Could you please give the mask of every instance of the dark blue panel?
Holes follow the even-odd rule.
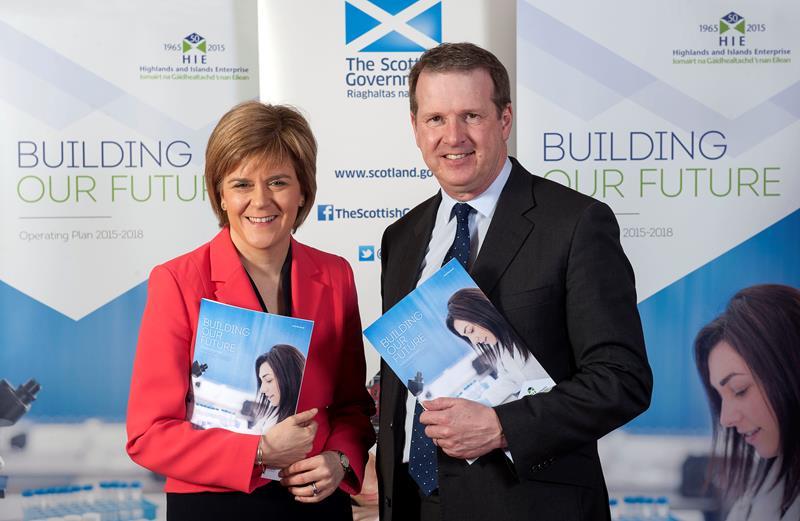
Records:
[[[0,378],[5,378],[15,387],[34,377],[42,387],[26,418],[42,421],[72,422],[94,417],[110,421],[124,421],[132,367],[138,331],[146,297],[146,283],[141,284],[77,322],[55,311],[0,281],[0,307],[3,311],[2,325],[3,343],[0,353]]]

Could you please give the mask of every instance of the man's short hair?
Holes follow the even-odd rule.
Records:
[[[468,72],[478,69],[483,69],[490,75],[494,88],[492,100],[496,106],[499,117],[502,112],[511,102],[509,76],[505,67],[494,54],[476,45],[466,42],[459,43],[443,43],[424,52],[409,73],[409,90],[410,106],[412,114],[416,115],[418,108],[415,90],[420,75],[423,71],[440,73],[453,71]]]

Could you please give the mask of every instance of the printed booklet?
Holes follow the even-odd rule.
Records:
[[[364,335],[410,391],[420,402],[440,397],[459,397],[494,406],[528,395],[549,391],[556,384],[542,366],[527,349],[507,322],[478,287],[459,262],[453,259],[366,329]]]
[[[200,429],[221,428],[241,433],[262,434],[278,422],[295,413],[313,327],[313,321],[265,313],[237,307],[202,298],[200,309],[191,374],[192,400],[189,407],[189,421]],[[278,469],[267,469],[262,477],[276,480]]]

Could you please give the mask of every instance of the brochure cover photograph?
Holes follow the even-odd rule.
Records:
[[[189,409],[189,421],[200,428],[222,428],[241,433],[262,434],[278,422],[295,413],[313,327],[312,321],[260,312],[202,299],[198,323],[191,378],[193,401]]]
[[[364,335],[414,396],[421,401],[442,397],[460,397],[492,406],[511,401],[525,395],[548,391],[556,385],[541,365],[527,349],[503,317],[479,288],[457,260],[453,259],[445,265],[366,329]]]

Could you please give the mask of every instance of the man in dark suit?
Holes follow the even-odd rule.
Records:
[[[409,75],[411,118],[416,142],[442,190],[386,229],[382,243],[382,293],[385,312],[451,258],[457,258],[558,385],[549,392],[526,397],[491,408],[465,399],[445,398],[424,402],[424,413],[385,362],[381,367],[382,389],[377,471],[379,476],[381,521],[446,520],[609,520],[608,496],[597,451],[597,440],[648,408],[652,385],[637,308],[633,272],[619,242],[619,229],[613,213],[605,204],[527,172],[506,150],[513,120],[507,71],[494,55],[472,44],[442,44],[424,53]]]

